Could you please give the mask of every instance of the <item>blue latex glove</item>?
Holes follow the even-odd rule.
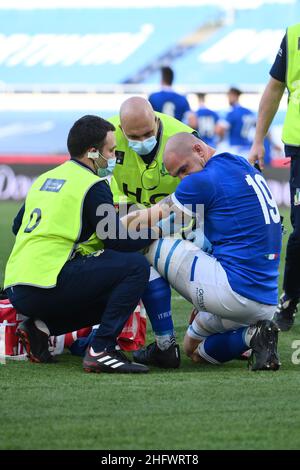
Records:
[[[181,224],[176,224],[175,221],[175,214],[173,211],[169,216],[165,218],[160,220],[156,225],[161,229],[161,233],[162,237],[166,237],[172,235],[177,232],[182,228]]]
[[[199,248],[203,250],[204,252],[208,253],[212,253],[212,246],[208,239],[205,236],[203,231],[199,228],[189,233],[188,237],[187,235],[187,240],[191,241],[193,243]]]

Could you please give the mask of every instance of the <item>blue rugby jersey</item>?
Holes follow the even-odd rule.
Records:
[[[215,126],[219,119],[219,115],[214,111],[206,107],[200,107],[196,112],[198,120],[198,126],[197,130],[199,136],[204,142],[213,147],[216,147],[217,143],[215,132]]]
[[[226,115],[226,120],[229,124],[229,130],[228,137],[230,146],[248,147],[250,148],[252,144],[256,120],[254,113],[248,109],[236,103]]]
[[[167,89],[151,94],[149,97],[149,101],[155,111],[164,113],[173,117],[181,121],[183,120],[186,113],[191,110],[188,102],[185,96],[181,95],[177,93],[171,89]]]
[[[193,213],[197,213],[197,204],[204,204],[204,233],[213,246],[213,256],[216,257],[226,271],[229,283],[234,291],[247,298],[266,304],[275,305],[278,299],[278,273],[281,244],[281,226],[278,208],[262,175],[243,158],[227,153],[223,153],[214,156],[209,160],[202,171],[187,176],[181,181],[172,197],[175,203],[180,207],[187,206]]]

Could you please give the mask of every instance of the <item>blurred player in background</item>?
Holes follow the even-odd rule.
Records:
[[[220,121],[217,127],[217,132],[221,139],[228,141],[228,145],[226,142],[221,142],[218,150],[226,151],[243,156],[247,158],[252,144],[255,130],[255,123],[256,121],[254,113],[250,110],[240,105],[239,100],[242,93],[239,89],[233,87],[229,89],[227,94],[228,100],[231,110],[226,115],[224,120]]]
[[[154,93],[149,96],[149,100],[154,110],[171,116],[181,121],[185,120],[186,113],[190,112],[190,107],[186,97],[178,93],[173,90],[172,85],[174,78],[174,74],[173,70],[169,67],[161,67],[161,91]]]
[[[273,136],[272,130],[271,128],[264,139],[264,147],[265,151],[264,158],[264,162],[266,166],[270,166],[272,164],[272,160],[277,158],[281,158],[284,157],[283,150],[283,146],[280,146],[276,141]]]
[[[190,112],[187,117],[187,124],[198,132],[199,138],[209,145],[215,147],[217,144],[216,125],[219,120],[219,115],[214,111],[208,108],[205,103],[205,93],[197,93],[199,104],[199,109],[195,112]]]
[[[198,312],[185,336],[185,351],[196,362],[223,363],[238,357],[245,351],[252,347],[255,360],[252,370],[277,370],[280,366],[277,350],[278,327],[272,321],[278,298],[278,273],[281,245],[281,227],[279,211],[263,176],[243,158],[229,153],[215,154],[215,150],[191,134],[183,133],[170,138],[166,146],[164,160],[167,169],[173,177],[179,177],[181,181],[174,193],[151,208],[130,214],[124,223],[128,224],[135,219],[142,224],[155,224],[157,219],[175,213],[179,217],[184,213],[199,218],[204,205],[204,226],[205,234],[212,244],[212,255],[208,255],[186,240],[165,238],[155,242],[149,249],[147,258],[181,295],[194,304]]]
[[[288,241],[283,286],[284,291],[281,297],[276,316],[276,322],[282,331],[287,331],[292,327],[300,296],[300,122],[299,107],[300,103],[299,84],[300,63],[299,54],[300,23],[288,28],[270,72],[271,77],[260,101],[255,139],[248,160],[254,164],[257,159],[262,169],[264,162],[264,149],[263,142],[277,110],[286,87],[289,94],[287,112],[283,126],[282,139],[285,145],[285,156],[291,158],[290,192],[291,198],[291,221],[293,229]]]

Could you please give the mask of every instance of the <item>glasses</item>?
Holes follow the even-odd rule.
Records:
[[[146,169],[142,172],[141,177],[141,182],[143,189],[148,190],[153,190],[157,188],[159,186],[160,182],[160,174],[159,165],[157,161],[156,160],[146,167]]]

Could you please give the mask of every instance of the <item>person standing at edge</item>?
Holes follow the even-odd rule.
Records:
[[[270,71],[271,77],[260,100],[255,138],[249,154],[249,160],[253,165],[257,160],[262,170],[264,166],[264,147],[263,142],[279,106],[281,99],[286,87],[288,91],[288,106],[283,128],[282,139],[285,145],[285,156],[291,158],[290,187],[291,205],[291,222],[293,229],[288,241],[283,286],[283,290],[275,316],[275,320],[282,331],[289,331],[294,323],[295,315],[300,296],[300,106],[299,82],[300,76],[300,23],[288,27],[273,65]]]

